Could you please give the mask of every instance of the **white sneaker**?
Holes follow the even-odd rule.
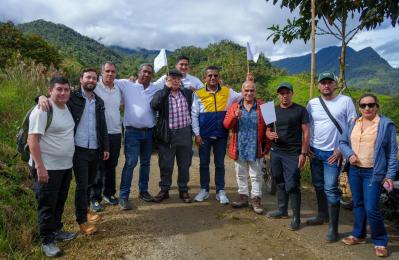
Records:
[[[198,202],[201,202],[209,198],[209,193],[210,192],[206,191],[206,189],[201,189],[199,193],[195,196],[194,200]]]
[[[229,204],[229,200],[227,196],[226,195],[224,190],[220,190],[217,194],[216,196],[216,200],[217,200],[222,204]]]

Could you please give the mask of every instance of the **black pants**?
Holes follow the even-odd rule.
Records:
[[[121,145],[121,134],[108,134],[110,150],[109,149],[110,156],[108,160],[100,160],[98,170],[92,189],[91,194],[91,201],[102,201],[102,195],[109,197],[115,195],[116,191],[115,185],[115,171],[118,161],[120,153]]]
[[[276,181],[276,184],[284,189],[288,193],[296,193],[300,192],[300,170],[298,169],[298,165],[299,155],[293,155],[278,151],[271,151],[270,156],[270,161],[272,174]]]
[[[90,191],[96,176],[99,158],[98,149],[88,149],[75,146],[75,152],[73,160],[73,168],[76,181],[75,203],[76,215],[76,221],[81,224],[87,221],[87,213],[89,202]]]
[[[72,175],[72,169],[60,170],[48,170],[49,179],[47,183],[39,183],[37,180],[37,173],[35,168],[31,168],[31,173],[34,179],[33,187],[38,203],[38,222],[40,239],[43,244],[47,244],[54,241],[54,232],[62,229],[63,225],[61,221],[65,203],[67,198]]]
[[[160,142],[158,148],[159,162],[160,174],[161,180],[159,184],[161,190],[166,191],[170,189],[172,182],[172,175],[174,166],[175,156],[178,168],[178,178],[177,182],[179,191],[183,192],[187,192],[188,188],[187,184],[189,180],[189,169],[191,165],[192,155],[192,143],[191,126],[183,128],[179,129],[171,129],[170,132],[171,133],[170,137],[170,143],[168,144]]]

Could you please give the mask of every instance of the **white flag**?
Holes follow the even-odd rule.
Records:
[[[249,61],[251,60],[255,62],[256,63],[260,55],[260,52],[256,52],[254,55],[254,52],[249,43],[248,41],[247,44],[247,60]]]
[[[267,125],[272,123],[276,121],[276,116],[274,102],[272,101],[270,101],[265,103],[260,106],[261,108],[262,115],[264,120]]]
[[[155,73],[159,71],[162,67],[167,66],[167,59],[165,49],[161,49],[159,54],[158,55],[154,60],[154,69]]]

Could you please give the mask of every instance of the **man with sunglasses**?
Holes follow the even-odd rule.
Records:
[[[340,94],[336,94],[337,89],[335,75],[331,72],[324,72],[319,75],[318,83],[318,87],[320,94],[320,98],[315,98],[309,101],[307,108],[310,118],[310,127],[311,131],[309,155],[311,159],[311,168],[312,182],[315,188],[318,208],[318,215],[314,218],[308,219],[307,225],[321,225],[329,220],[329,227],[326,239],[330,243],[338,240],[338,228],[340,205],[340,192],[338,186],[338,178],[340,170],[340,165],[342,157],[341,153],[338,147],[342,132],[346,131],[350,121],[356,117],[356,110],[351,98]]]
[[[225,173],[224,159],[226,151],[228,132],[223,125],[223,121],[227,110],[233,102],[241,101],[242,95],[227,87],[220,85],[219,70],[218,66],[209,66],[206,70],[204,79],[205,83],[204,87],[196,91],[194,95],[191,113],[192,115],[192,126],[195,137],[195,142],[199,148],[200,166],[200,180],[201,190],[193,200],[200,202],[206,200],[209,196],[210,173],[209,169],[211,148],[213,148],[215,168],[215,174],[216,198],[221,204],[228,204],[229,200],[226,195],[224,189],[225,183],[224,179]]]

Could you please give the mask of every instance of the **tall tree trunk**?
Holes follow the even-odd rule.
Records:
[[[341,46],[340,65],[340,72],[338,86],[341,90],[340,92],[342,93],[343,92],[346,85],[345,82],[345,73],[346,53],[346,28],[347,16],[345,13],[342,18],[342,24],[341,22],[342,28],[341,26],[342,38]]]
[[[315,0],[312,0],[311,3],[312,24],[311,31],[311,40],[312,44],[311,57],[311,66],[310,85],[310,99],[313,98],[314,92],[314,88],[315,68],[315,32],[316,28],[315,23]]]

